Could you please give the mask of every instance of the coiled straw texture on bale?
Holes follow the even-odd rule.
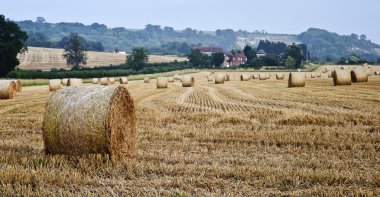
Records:
[[[291,87],[305,87],[305,73],[297,72],[291,72],[289,75],[288,85],[289,89]]]
[[[99,82],[99,78],[93,78],[92,80],[92,84],[98,84]]]
[[[223,74],[216,74],[215,79],[215,84],[224,84],[225,80],[226,80],[226,76]]]
[[[55,91],[61,88],[61,80],[59,79],[51,79],[53,80],[49,80],[49,90],[51,91]]]
[[[267,75],[264,73],[260,73],[259,76],[259,80],[266,80],[267,79]]]
[[[249,74],[241,74],[240,79],[242,81],[249,81],[251,77]]]
[[[68,78],[63,78],[62,80],[62,84],[63,86],[67,86],[68,80]]]
[[[194,86],[195,83],[194,78],[194,77],[187,75],[186,75],[182,77],[182,87],[190,87]]]
[[[168,86],[168,79],[165,77],[158,77],[156,80],[156,84],[157,88],[167,88]]]
[[[122,84],[128,84],[128,78],[126,77],[120,77],[119,79],[119,83]]]
[[[19,92],[22,90],[22,85],[20,80],[10,80],[13,81],[16,83],[16,91]]]
[[[341,70],[337,69],[333,71],[333,80],[334,86],[341,85],[351,85],[351,77],[350,72],[346,70]]]
[[[104,78],[100,78],[100,85],[109,85],[110,84],[109,79],[108,77],[102,77]]]
[[[151,80],[150,77],[145,77],[144,79],[144,83],[150,83]]]
[[[208,82],[213,82],[214,78],[212,75],[208,75],[207,78]]]
[[[0,99],[12,99],[14,96],[17,90],[16,89],[16,83],[14,81],[10,80],[0,80]]]
[[[365,68],[357,68],[351,71],[351,76],[352,82],[356,83],[359,82],[368,82],[368,76],[366,72]]]
[[[115,84],[115,78],[111,77],[110,79],[109,77],[109,83],[111,84]]]
[[[42,128],[45,151],[48,154],[66,154],[70,155],[93,154],[108,154],[114,162],[126,156],[134,155],[136,138],[135,119],[135,110],[133,100],[125,87],[121,86],[116,87],[104,86],[89,86],[87,87],[72,87],[59,90],[52,94],[46,106]]]
[[[276,74],[276,78],[277,80],[281,80],[285,78],[285,75],[281,73],[282,74]]]
[[[81,86],[83,83],[82,79],[70,78],[69,80],[68,78],[67,85],[68,86]]]

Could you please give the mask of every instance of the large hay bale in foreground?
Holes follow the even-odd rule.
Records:
[[[69,80],[68,78],[67,85],[68,86],[79,86],[83,85],[83,83],[82,79],[70,78]]]
[[[145,77],[144,79],[144,83],[150,83],[151,79],[150,77]]]
[[[207,78],[208,82],[213,82],[214,81],[214,77],[212,75],[208,75]]]
[[[16,83],[14,81],[10,80],[0,80],[0,99],[12,99],[16,93],[17,91]]]
[[[291,87],[305,87],[305,80],[306,76],[305,73],[297,72],[291,72],[289,75],[288,85],[289,89]]]
[[[276,74],[276,79],[279,80],[283,80],[285,77],[286,76],[282,73],[278,73],[280,74]]]
[[[253,74],[252,77],[252,79],[259,79],[259,75],[257,74]]]
[[[187,75],[186,75],[182,77],[182,87],[190,87],[194,86],[195,82],[194,77]]]
[[[111,77],[109,79],[109,83],[111,84],[115,84],[115,78]]]
[[[61,80],[59,79],[53,79],[49,80],[49,90],[51,91],[55,91],[61,88]]]
[[[102,77],[104,78],[100,78],[100,85],[109,85],[110,84],[109,79],[108,77]]]
[[[167,88],[168,86],[168,79],[165,77],[158,77],[156,80],[156,84],[157,88]]]
[[[63,86],[67,86],[68,80],[68,78],[63,78],[62,80],[62,84]]]
[[[351,76],[349,71],[345,70],[343,70],[335,69],[333,72],[333,80],[334,86],[341,85],[351,85]]]
[[[13,81],[16,83],[16,91],[19,92],[22,90],[22,85],[20,80],[10,80]]]
[[[359,82],[368,82],[368,76],[365,68],[361,67],[359,67],[351,71],[351,76],[352,82],[356,83]]]
[[[249,74],[241,74],[240,79],[242,81],[249,81],[251,77]]]
[[[226,76],[223,74],[217,74],[215,77],[215,84],[224,84],[225,80],[226,80]]]
[[[119,83],[122,84],[128,84],[128,78],[126,77],[120,77],[119,79]]]
[[[225,77],[225,81],[230,81],[231,79],[230,75],[228,74],[226,74]]]
[[[70,155],[93,154],[108,154],[114,162],[130,155],[134,155],[136,138],[135,119],[135,110],[133,100],[125,87],[121,86],[116,87],[102,86],[90,86],[88,87],[73,87],[59,90],[52,94],[46,106],[42,128],[44,145],[46,154],[66,154]]]
[[[267,75],[264,73],[260,73],[259,76],[259,80],[266,80],[267,79]]]
[[[99,82],[99,78],[93,78],[92,80],[92,84],[98,84]]]

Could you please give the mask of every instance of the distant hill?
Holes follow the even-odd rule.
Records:
[[[270,41],[283,42],[287,44],[296,43],[303,43],[307,45],[312,57],[322,60],[330,59],[337,60],[343,56],[348,57],[353,53],[362,57],[370,61],[376,61],[380,56],[380,46],[364,38],[360,38],[354,34],[349,36],[341,35],[320,29],[312,28],[298,35],[284,34],[270,34],[263,32],[232,31],[231,29],[219,30],[213,32],[207,31],[199,31],[194,29],[188,28],[184,30],[175,30],[171,27],[162,27],[158,25],[146,25],[145,29],[138,30],[134,29],[127,29],[123,27],[109,28],[105,25],[96,23],[90,25],[86,25],[79,23],[44,23],[27,20],[17,22],[20,27],[30,35],[28,42],[29,46],[50,47],[59,48],[59,43],[63,37],[68,36],[71,32],[75,32],[79,34],[89,41],[94,43],[101,42],[107,52],[116,49],[124,51],[129,51],[134,47],[158,48],[170,42],[187,43],[192,46],[215,46],[222,47],[226,50],[235,49],[241,49],[247,44],[256,47],[260,41],[266,39]]]

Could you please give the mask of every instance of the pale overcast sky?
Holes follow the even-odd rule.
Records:
[[[336,33],[348,35],[352,33],[361,34],[366,34],[369,39],[380,44],[380,27],[379,20],[380,0],[150,0],[109,0],[105,1],[93,0],[0,0],[0,13],[13,20],[33,20],[40,15],[45,18],[47,22],[80,22],[88,25],[96,22],[104,24],[110,27],[123,27],[137,29],[144,28],[146,24],[151,24],[174,27],[176,29],[183,29],[189,27],[199,30],[233,29],[237,30],[241,29],[249,31],[262,30],[271,33],[282,33],[299,34],[311,27],[322,28]]]

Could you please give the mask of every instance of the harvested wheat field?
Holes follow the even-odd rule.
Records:
[[[131,81],[125,85],[133,98],[136,109],[137,152],[135,157],[127,159],[120,163],[112,163],[110,159],[97,155],[82,156],[78,157],[59,155],[45,155],[41,128],[45,106],[51,94],[47,86],[24,87],[12,100],[0,100],[0,196],[16,195],[35,196],[55,195],[64,196],[252,196],[263,195],[267,196],[308,195],[319,196],[380,196],[380,76],[370,76],[368,83],[356,83],[349,86],[333,86],[333,81],[324,74],[323,78],[306,79],[306,87],[288,88],[288,73],[283,81],[277,79],[240,81],[240,73],[229,73],[232,80],[220,85],[207,81],[207,72],[190,75],[195,77],[194,87],[182,87],[182,83],[177,80],[165,89],[157,89],[154,78],[150,84],[142,81]]]

